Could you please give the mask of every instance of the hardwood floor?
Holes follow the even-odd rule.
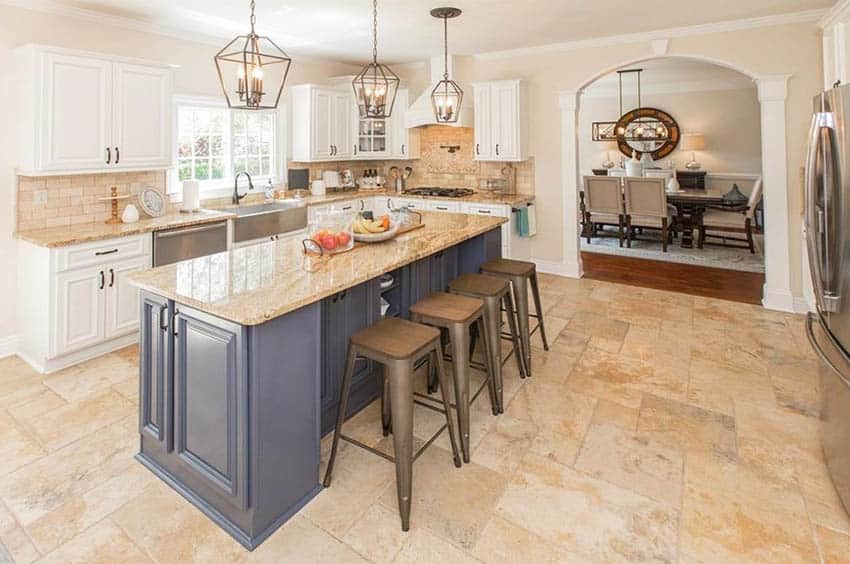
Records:
[[[582,255],[585,277],[598,280],[671,291],[706,297],[723,299],[757,305],[761,304],[763,288],[765,279],[763,274],[650,260],[583,252]]]

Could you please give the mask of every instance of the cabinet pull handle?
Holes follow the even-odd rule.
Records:
[[[498,144],[497,143],[495,147],[496,155],[498,156],[500,153],[500,145]]]
[[[448,209],[447,207],[443,206],[436,206],[436,209],[442,211],[447,211]]]
[[[120,249],[116,248],[108,251],[99,251],[95,252],[95,256],[101,256],[113,254],[117,253]]]
[[[114,287],[115,281],[115,274],[114,269],[110,268],[109,270],[110,276],[110,280],[109,287]]]
[[[406,145],[404,144],[402,144],[401,149],[401,154],[404,155],[406,151]]]
[[[99,289],[102,290],[105,288],[105,275],[103,271],[99,271],[100,280]]]
[[[116,164],[118,164],[120,160],[120,154],[119,147],[115,147],[116,158],[115,163]]]
[[[477,211],[481,214],[490,214],[492,213],[491,210],[488,210],[480,209]]]
[[[177,324],[176,319],[179,313],[179,310],[175,308],[173,312],[172,317],[173,336],[178,339],[179,335],[177,328]]]
[[[167,303],[161,306],[159,312],[159,320],[160,330],[167,333],[168,327],[167,323],[164,320],[164,315],[167,310]]]
[[[107,156],[106,164],[111,164],[111,148],[108,147],[106,148]]]
[[[355,145],[353,145],[354,155],[357,155],[358,153],[358,147],[355,143]]]
[[[476,143],[475,150],[476,155],[480,155],[480,144]]]
[[[365,207],[364,201],[362,200],[360,200],[360,210],[363,211]]]

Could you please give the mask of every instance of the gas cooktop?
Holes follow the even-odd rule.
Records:
[[[459,198],[469,196],[475,193],[474,190],[462,188],[423,187],[416,188],[407,190],[403,193],[413,195],[452,198]]]

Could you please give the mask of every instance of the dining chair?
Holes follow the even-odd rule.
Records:
[[[665,183],[664,178],[626,177],[624,181],[626,237],[627,246],[631,248],[631,241],[634,235],[633,230],[637,227],[655,229],[660,229],[662,233],[662,246],[663,252],[667,252],[667,248],[672,232],[670,228],[672,220],[670,209],[667,202]]]
[[[699,231],[698,248],[703,249],[706,238],[720,238],[724,246],[726,241],[746,242],[746,246],[738,245],[729,245],[730,247],[749,248],[751,253],[755,254],[755,247],[753,233],[754,217],[762,196],[762,179],[758,178],[754,184],[746,204],[735,206],[710,206],[702,213],[699,222]],[[722,233],[743,233],[746,239],[722,235]]]
[[[616,225],[618,229],[619,244],[622,248],[624,235],[624,208],[621,184],[621,179],[617,177],[584,176],[584,189],[585,221],[586,225],[585,234],[589,244],[598,227],[605,225]]]

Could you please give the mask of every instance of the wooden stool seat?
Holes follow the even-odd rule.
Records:
[[[435,292],[418,301],[409,308],[411,314],[419,317],[421,322],[442,327],[452,323],[467,323],[481,316],[483,305],[481,300],[459,295],[440,292]]]
[[[508,280],[491,276],[483,276],[479,274],[464,274],[450,282],[449,287],[450,291],[465,295],[473,295],[482,297],[500,297],[510,289]]]
[[[481,271],[487,273],[493,273],[511,276],[528,276],[536,271],[536,265],[531,262],[507,259],[495,259],[482,265]]]
[[[398,318],[383,318],[375,324],[356,333],[350,339],[351,344],[370,352],[390,359],[401,360],[410,358],[440,337],[439,330],[428,326]]]

